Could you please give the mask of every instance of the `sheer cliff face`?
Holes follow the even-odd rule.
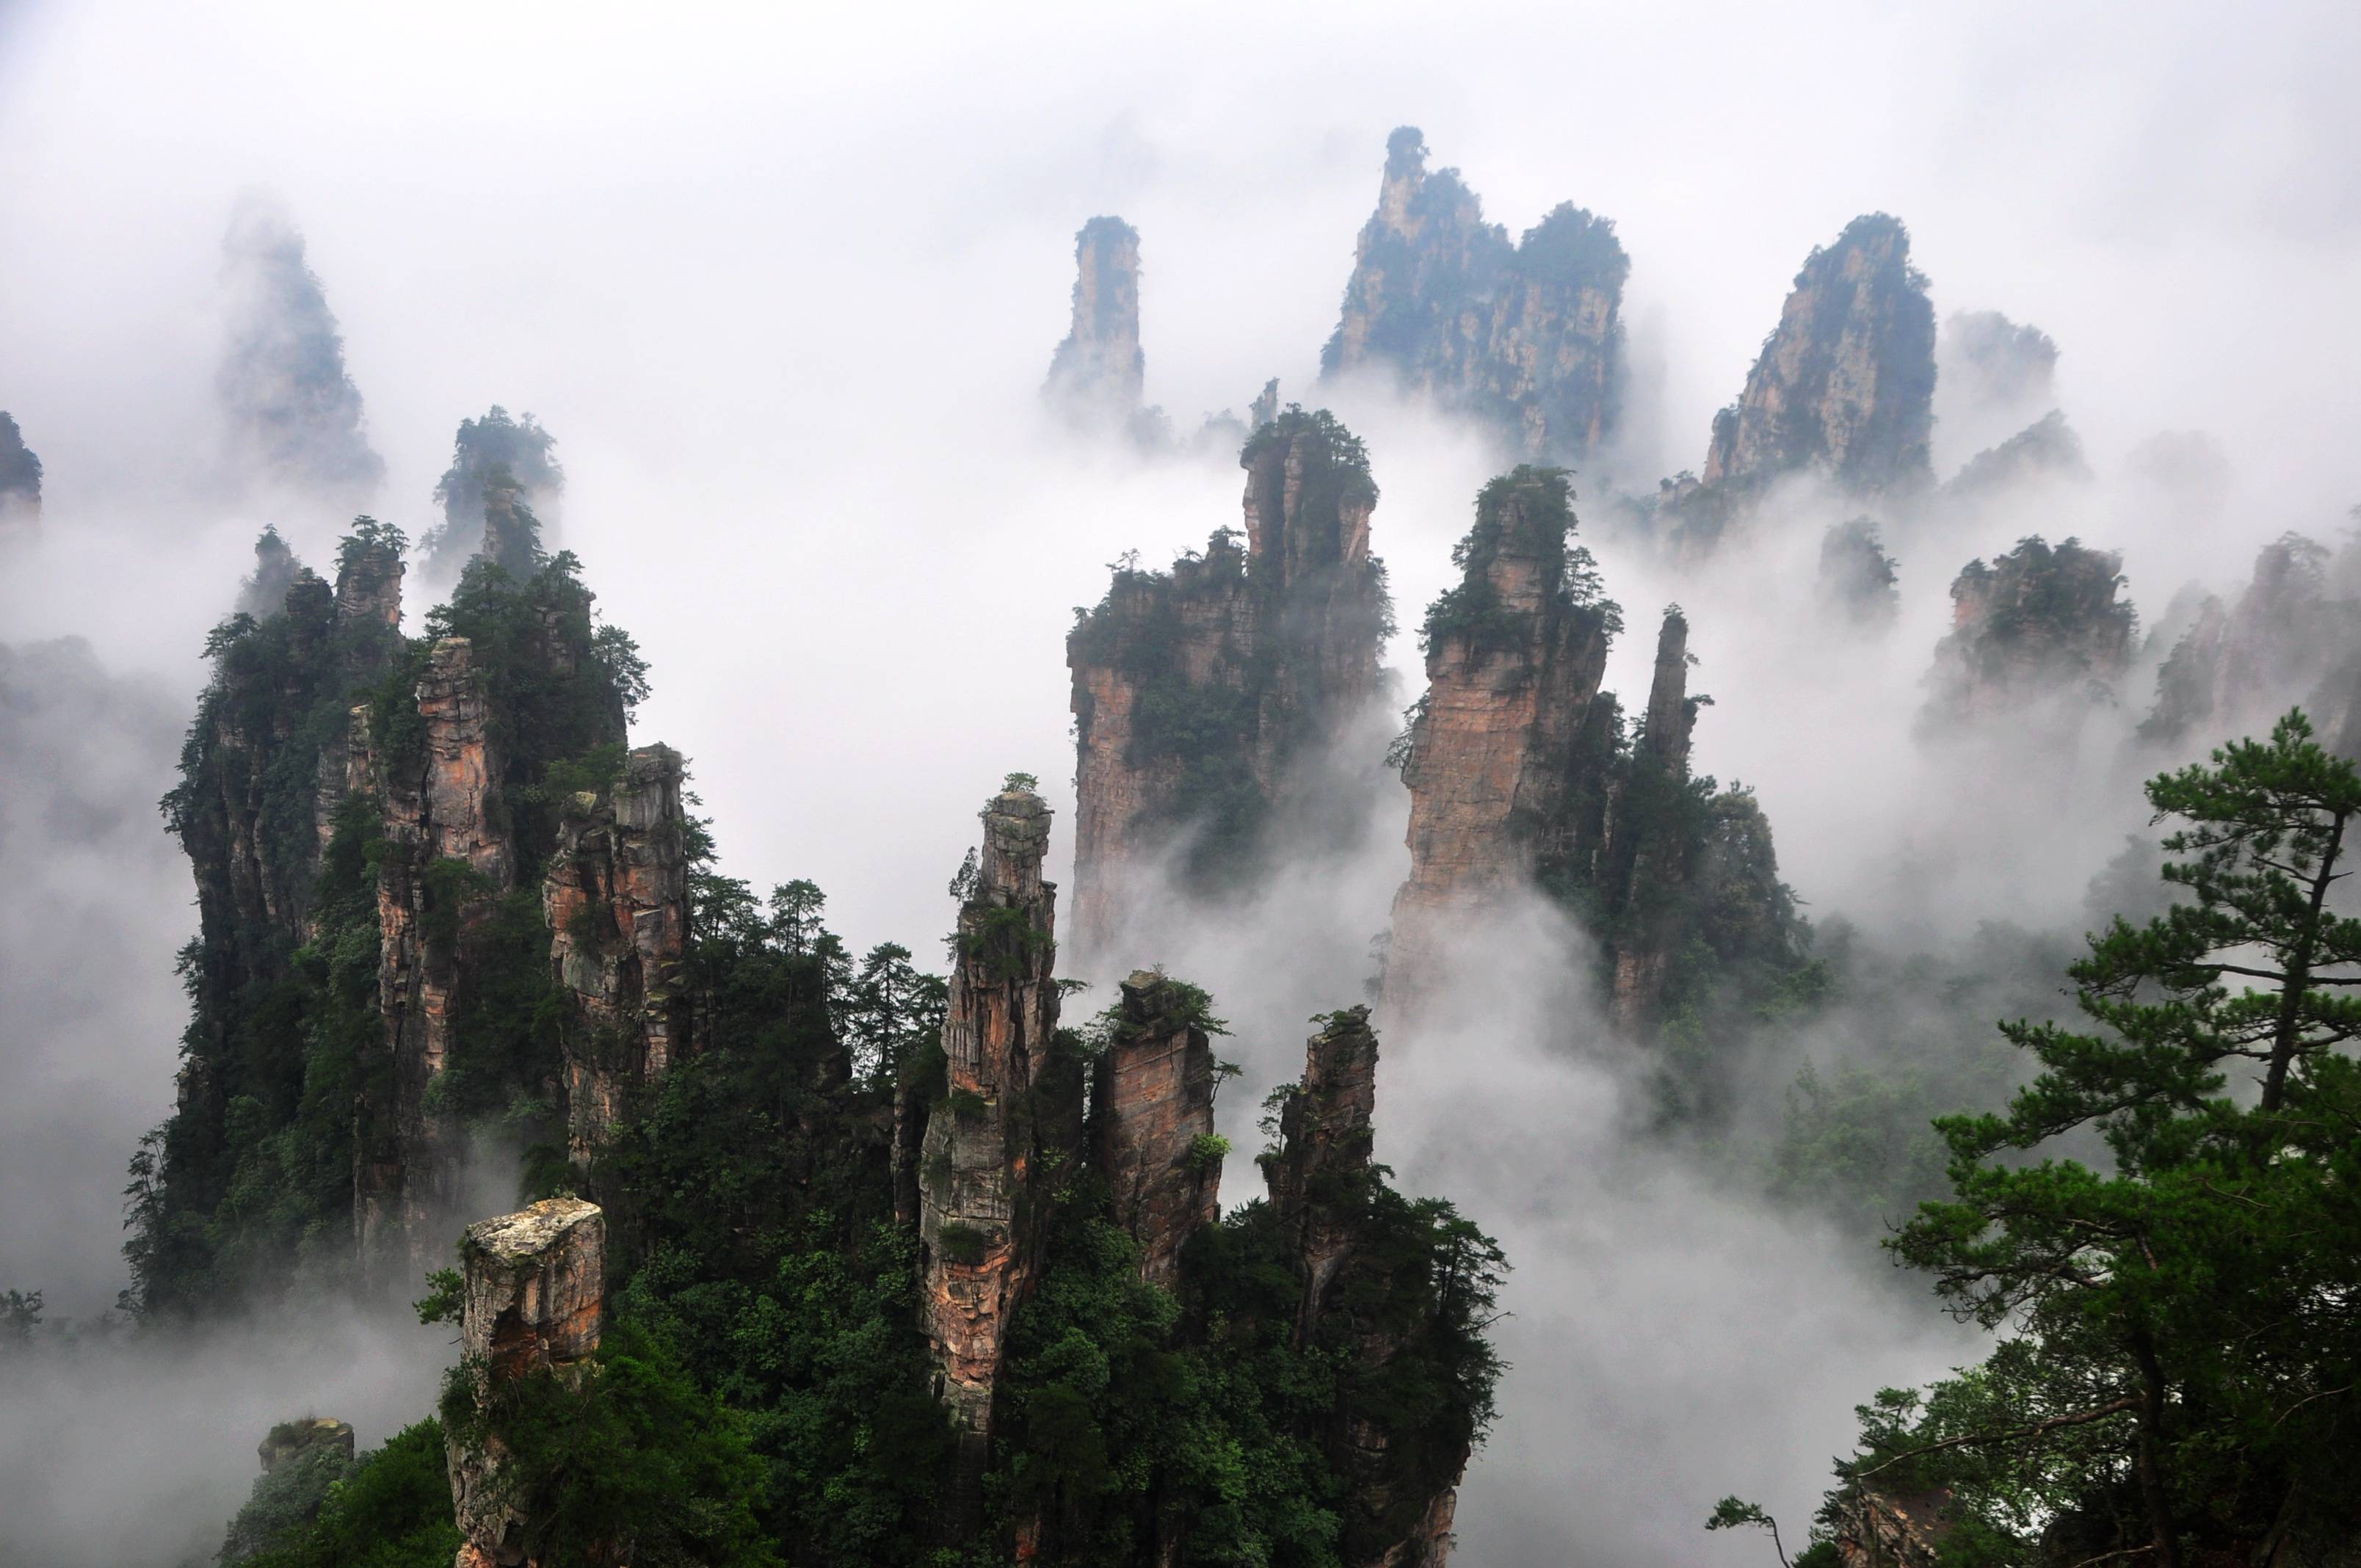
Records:
[[[2037,536],[1991,562],[1972,561],[1952,583],[1953,630],[1938,646],[1921,728],[1938,729],[2005,714],[2053,695],[2112,702],[2129,663],[2136,617],[2132,606],[2117,597],[2124,584],[2118,554],[2084,548],[2071,538],[2053,548]]]
[[[1263,1162],[1272,1206],[1284,1231],[1301,1288],[1296,1336],[1299,1345],[1308,1341],[1355,1237],[1359,1201],[1370,1181],[1378,1043],[1365,1006],[1345,1009],[1323,1019],[1324,1027],[1308,1040],[1304,1076],[1280,1104],[1279,1147]]]
[[[469,560],[479,553],[496,560],[519,578],[530,575],[542,528],[555,526],[566,475],[552,455],[555,440],[528,413],[518,420],[496,404],[482,418],[463,421],[456,434],[452,462],[438,483],[434,496],[443,511],[443,521],[420,541],[429,576],[438,581],[455,580]],[[530,530],[518,516],[531,519]]]
[[[364,433],[361,398],[345,367],[342,340],[318,278],[306,264],[304,241],[275,203],[251,193],[240,203],[225,240],[224,282],[228,296],[229,338],[216,378],[216,393],[225,418],[233,461],[255,478],[349,499],[364,499],[381,483],[384,466]]]
[[[1056,1039],[1059,999],[1054,972],[1055,888],[1041,877],[1050,827],[1049,807],[1032,791],[1011,786],[986,805],[978,875],[959,914],[943,1046],[948,1061],[944,1098],[931,1111],[920,1154],[924,1326],[940,1377],[939,1391],[960,1431],[960,1466],[954,1486],[953,1524],[967,1525],[981,1506],[973,1490],[989,1458],[994,1390],[1013,1311],[1030,1291],[1042,1262],[1049,1207],[1041,1195],[1055,1166],[1080,1153],[1082,1091],[1079,1058],[1060,1049]]]
[[[1180,1250],[1194,1230],[1217,1219],[1221,1157],[1208,1145],[1213,1135],[1215,1066],[1209,1036],[1190,1016],[1188,992],[1158,973],[1138,970],[1122,984],[1118,1018],[1094,1064],[1092,1163],[1110,1186],[1116,1222],[1143,1245],[1142,1278],[1170,1288],[1177,1278]]]
[[[1139,236],[1120,217],[1101,215],[1089,220],[1076,236],[1077,280],[1073,289],[1071,329],[1056,350],[1043,394],[1054,411],[1078,425],[1121,428],[1141,411],[1144,400],[1144,358],[1139,334]]]
[[[1513,889],[1529,884],[1540,859],[1557,850],[1580,772],[1576,756],[1597,750],[1597,737],[1587,736],[1616,623],[1610,608],[1593,601],[1569,576],[1568,533],[1574,524],[1565,477],[1554,470],[1522,469],[1488,484],[1478,499],[1477,523],[1457,552],[1464,580],[1429,612],[1426,694],[1414,716],[1402,777],[1411,795],[1410,876],[1395,897],[1386,981],[1387,1004],[1400,1007],[1433,990],[1444,962],[1444,945],[1471,914],[1495,907]],[[1613,723],[1611,697],[1598,718]]]
[[[40,460],[27,445],[16,421],[6,411],[0,411],[0,536],[12,529],[28,530],[37,527],[40,515],[42,470]]]
[[[1929,444],[1935,375],[1935,327],[1925,279],[1909,263],[1907,232],[1899,221],[1882,214],[1855,219],[1831,247],[1814,250],[1795,280],[1778,324],[1755,363],[1738,404],[1717,418],[1703,476],[1704,486],[1749,492],[1784,474],[1819,468],[1850,490],[1871,494],[1919,488],[1931,480]]]
[[[1484,223],[1480,203],[1452,169],[1428,173],[1422,136],[1411,126],[1391,135],[1377,211],[1360,234],[1337,329],[1322,353],[1323,375],[1382,365],[1440,403],[1472,414],[1496,432],[1510,451],[1535,460],[1576,462],[1589,457],[1614,425],[1621,387],[1620,303],[1630,265],[1609,221],[1562,203],[1512,247],[1502,226]]]
[[[589,1375],[603,1329],[605,1224],[601,1209],[577,1200],[558,1197],[467,1227],[459,1249],[462,1272],[461,1365],[479,1406],[495,1388],[539,1371],[573,1378]],[[456,1568],[533,1568],[528,1543],[541,1532],[516,1508],[501,1480],[509,1451],[494,1433],[472,1438],[455,1429],[446,1433],[447,1459],[457,1524],[463,1538]]]
[[[1216,532],[1202,556],[1183,556],[1168,574],[1120,568],[1105,599],[1081,620],[1067,641],[1078,740],[1077,939],[1087,952],[1104,948],[1131,910],[1137,879],[1149,860],[1179,847],[1183,887],[1215,892],[1246,874],[1268,817],[1295,805],[1290,766],[1331,740],[1377,696],[1378,651],[1389,617],[1382,565],[1368,549],[1376,491],[1360,443],[1326,414],[1291,409],[1252,435],[1243,450],[1245,548],[1234,530]]]
[[[454,1000],[472,956],[473,938],[489,919],[493,903],[511,888],[516,855],[500,794],[504,773],[482,678],[467,639],[454,637],[435,644],[415,693],[424,743],[406,755],[372,754],[363,764],[384,805],[385,850],[379,864],[378,896],[380,929],[379,1000],[393,1076],[390,1102],[373,1121],[382,1140],[361,1149],[356,1182],[357,1224],[365,1266],[376,1270],[424,1266],[434,1246],[433,1227],[456,1208],[462,1150],[457,1131],[430,1111],[429,1091],[449,1062],[454,1038]]]
[[[658,1080],[689,1043],[684,966],[689,916],[681,757],[668,748],[653,745],[630,752],[623,774],[604,790],[576,795],[560,826],[557,850],[550,861],[543,889],[544,909],[553,938],[552,968],[573,1003],[563,1030],[570,1155],[577,1168],[586,1168],[620,1118],[628,1089]]]

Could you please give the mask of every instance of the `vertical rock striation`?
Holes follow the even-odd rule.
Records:
[[[1702,483],[1749,490],[1787,473],[1819,467],[1846,488],[1870,493],[1920,487],[1932,477],[1929,459],[1936,331],[1925,278],[1910,265],[1908,234],[1899,220],[1879,213],[1853,220],[1832,246],[1815,249],[1797,275],[1775,328],[1751,371],[1740,400],[1717,417]]]
[[[1659,1019],[1686,953],[1709,948],[1724,970],[1770,976],[1801,962],[1804,934],[1790,892],[1778,882],[1769,828],[1751,795],[1691,775],[1689,743],[1700,699],[1687,692],[1687,620],[1675,606],[1663,619],[1648,704],[1636,736],[1628,736],[1620,704],[1598,687],[1620,610],[1604,597],[1588,553],[1567,543],[1575,521],[1564,471],[1523,467],[1492,481],[1478,497],[1477,522],[1455,553],[1464,578],[1431,606],[1425,626],[1429,685],[1402,745],[1402,777],[1411,793],[1410,873],[1396,896],[1382,995],[1392,1015],[1417,1017],[1447,983],[1462,944],[1483,944],[1482,925],[1532,894],[1560,903],[1582,924],[1597,948],[1598,980],[1610,1023],[1627,1035],[1648,1036]]]
[[[393,752],[370,757],[385,807],[385,847],[377,883],[380,929],[379,998],[392,1073],[382,1139],[363,1141],[356,1179],[357,1223],[365,1268],[423,1266],[432,1244],[431,1227],[455,1209],[462,1153],[456,1132],[430,1110],[429,1091],[451,1058],[454,997],[470,963],[472,938],[489,918],[491,904],[512,887],[516,855],[500,792],[504,771],[486,687],[468,639],[446,636],[434,645],[416,689],[416,710],[423,737]]]
[[[1455,553],[1464,578],[1432,607],[1425,626],[1428,689],[1414,713],[1401,774],[1412,798],[1408,837],[1412,869],[1394,900],[1385,987],[1388,1006],[1401,1009],[1433,990],[1445,966],[1447,940],[1473,916],[1495,909],[1515,889],[1530,885],[1542,861],[1568,852],[1569,818],[1593,815],[1596,778],[1618,720],[1611,696],[1593,711],[1620,612],[1601,598],[1587,550],[1570,549],[1571,490],[1562,471],[1522,467],[1487,485],[1477,499],[1476,524]]]
[[[944,1529],[956,1540],[971,1535],[981,1514],[980,1481],[990,1457],[995,1388],[1012,1315],[1031,1289],[1041,1265],[1049,1225],[1045,1192],[1051,1168],[1080,1153],[1082,1093],[1079,1058],[1058,1047],[1054,885],[1041,878],[1051,814],[1038,795],[1013,782],[983,811],[983,842],[975,880],[959,913],[943,1043],[947,1062],[946,1097],[933,1108],[921,1146],[921,1241],[924,1248],[923,1324],[939,1375],[938,1389],[958,1429],[957,1468]]]
[[[560,1197],[468,1226],[459,1249],[464,1282],[461,1325],[462,1367],[480,1413],[497,1388],[539,1372],[574,1378],[589,1375],[603,1327],[605,1223],[599,1207]],[[446,1431],[447,1464],[456,1518],[463,1541],[456,1568],[538,1568],[531,1549],[537,1522],[523,1516],[500,1483],[509,1451],[489,1423],[478,1421],[477,1430]]]
[[[1354,1238],[1354,1221],[1375,1173],[1372,1163],[1377,1036],[1368,1025],[1368,1007],[1356,1005],[1328,1015],[1308,1042],[1304,1077],[1285,1096],[1280,1107],[1279,1145],[1263,1161],[1273,1211],[1286,1237],[1300,1288],[1296,1343],[1306,1343]]]
[[[1512,247],[1503,227],[1484,222],[1480,202],[1452,169],[1428,172],[1422,134],[1407,126],[1391,133],[1376,212],[1361,232],[1336,330],[1322,352],[1324,377],[1380,366],[1444,406],[1468,412],[1495,433],[1509,450],[1532,460],[1582,462],[1595,455],[1615,425],[1622,389],[1620,299],[1630,265],[1610,221],[1562,203]]]
[[[2124,585],[2118,554],[2087,549],[2070,537],[2054,548],[2036,535],[1990,563],[1973,560],[1952,583],[1953,630],[1938,643],[1927,682],[1931,694],[1919,719],[1922,729],[1938,729],[2022,709],[2047,696],[2062,696],[2111,704],[2128,668],[2137,618],[2132,604],[2116,597]]]
[[[621,776],[601,790],[577,794],[566,812],[543,884],[544,909],[553,937],[552,970],[572,1000],[564,1033],[569,1154],[577,1169],[585,1169],[620,1116],[627,1089],[658,1080],[689,1044],[685,970],[688,915],[682,758],[659,744],[629,752]]]
[[[0,410],[0,534],[17,527],[29,531],[38,526],[41,510],[43,468],[40,460],[26,444],[16,419],[5,410]]]
[[[1075,236],[1077,277],[1072,293],[1071,331],[1056,350],[1042,395],[1055,411],[1079,427],[1126,429],[1144,410],[1144,362],[1139,326],[1139,236],[1120,217],[1103,215],[1091,218]]]
[[[1180,1250],[1194,1230],[1217,1219],[1221,1158],[1213,1146],[1215,1064],[1208,1035],[1193,1015],[1191,990],[1152,971],[1137,971],[1122,983],[1118,1015],[1105,1048],[1095,1059],[1091,1148],[1093,1165],[1110,1186],[1117,1223],[1143,1245],[1141,1275],[1149,1283],[1170,1287],[1177,1277]]]
[[[1080,618],[1067,642],[1078,742],[1075,938],[1085,952],[1102,951],[1123,925],[1148,862],[1178,850],[1180,880],[1192,893],[1218,892],[1249,872],[1265,826],[1274,813],[1330,807],[1335,816],[1309,824],[1325,838],[1348,835],[1359,816],[1347,805],[1295,789],[1297,765],[1318,754],[1378,693],[1378,652],[1391,617],[1382,563],[1370,553],[1370,521],[1378,495],[1361,443],[1326,413],[1290,409],[1257,431],[1243,446],[1245,547],[1235,530],[1217,531],[1202,555],[1183,555],[1167,574],[1119,567],[1106,598]]]

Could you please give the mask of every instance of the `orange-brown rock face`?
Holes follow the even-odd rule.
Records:
[[[1122,984],[1119,1021],[1095,1063],[1091,1158],[1112,1191],[1115,1220],[1143,1245],[1142,1278],[1169,1287],[1176,1277],[1181,1247],[1194,1230],[1217,1219],[1221,1158],[1206,1147],[1213,1129],[1215,1065],[1209,1036],[1190,1016],[1188,992],[1160,974],[1138,970]]]
[[[1076,236],[1077,280],[1073,290],[1071,328],[1056,351],[1043,394],[1055,410],[1077,424],[1119,428],[1141,411],[1144,393],[1144,357],[1139,336],[1139,235],[1119,217],[1103,215],[1090,219]]]
[[[2133,606],[2116,597],[2124,585],[2119,554],[2085,548],[2070,538],[2054,548],[2035,536],[1991,562],[1972,561],[1952,584],[1954,629],[1937,647],[1921,728],[1937,729],[1994,718],[2055,694],[2112,702],[2128,665],[2136,617]]]
[[[1934,1568],[1945,1539],[1957,1528],[1949,1514],[1950,1496],[1943,1489],[1900,1497],[1869,1488],[1845,1500],[1835,1519],[1835,1542],[1840,1563],[1847,1568]]]
[[[1403,776],[1412,799],[1408,835],[1412,868],[1394,903],[1384,994],[1388,1007],[1406,1011],[1436,986],[1450,937],[1531,881],[1542,857],[1561,850],[1615,621],[1569,578],[1566,532],[1574,525],[1565,478],[1552,470],[1521,469],[1486,487],[1466,545],[1465,578],[1430,616],[1426,696],[1414,719]]]
[[[1190,892],[1217,892],[1248,874],[1268,818],[1300,804],[1292,794],[1295,764],[1327,743],[1378,695],[1378,654],[1389,609],[1381,565],[1369,552],[1369,524],[1377,496],[1361,444],[1326,414],[1291,409],[1255,432],[1243,449],[1245,548],[1233,530],[1217,532],[1202,555],[1183,556],[1168,574],[1120,568],[1105,599],[1079,622],[1067,642],[1078,738],[1075,938],[1085,954],[1106,949],[1133,909],[1147,862],[1177,849],[1179,879]]]
[[[462,1365],[479,1403],[496,1387],[541,1371],[573,1377],[587,1375],[604,1326],[604,1213],[593,1204],[563,1198],[542,1201],[518,1212],[480,1222],[467,1228],[460,1247],[464,1288],[461,1330]],[[477,1445],[455,1430],[446,1435],[448,1470],[462,1542],[459,1565],[538,1568],[529,1544],[537,1531],[500,1484],[509,1451],[493,1430]]]
[[[1323,353],[1323,376],[1380,366],[1444,405],[1474,415],[1493,430],[1509,451],[1535,461],[1585,462],[1614,425],[1622,388],[1620,296],[1630,265],[1609,221],[1562,203],[1512,247],[1503,227],[1484,222],[1480,203],[1452,169],[1428,172],[1423,138],[1414,127],[1400,127],[1391,135],[1376,212],[1360,233],[1337,328]]]
[[[380,863],[378,895],[380,927],[379,996],[393,1072],[387,1140],[357,1151],[357,1226],[365,1268],[423,1266],[432,1226],[455,1202],[460,1153],[455,1135],[428,1113],[427,1091],[447,1063],[453,1041],[452,1001],[466,963],[470,935],[512,883],[513,851],[500,795],[503,766],[492,736],[486,692],[467,639],[447,637],[435,645],[416,692],[425,740],[414,756],[373,756],[385,808],[386,852]]]
[[[577,795],[565,816],[543,886],[544,910],[553,936],[552,970],[574,1001],[564,1032],[569,1152],[577,1168],[585,1168],[620,1115],[627,1089],[658,1080],[689,1043],[683,969],[687,937],[688,898],[680,754],[652,745],[631,751],[622,776],[603,791]]]
[[[1046,1242],[1048,1204],[1041,1195],[1054,1168],[1080,1152],[1081,1063],[1056,1045],[1059,992],[1054,979],[1055,888],[1040,874],[1050,829],[1050,809],[1035,793],[1011,784],[983,813],[984,838],[975,882],[959,914],[943,1044],[948,1061],[945,1096],[932,1110],[921,1146],[921,1239],[925,1251],[923,1324],[939,1376],[939,1391],[959,1429],[959,1464],[945,1529],[962,1540],[981,1513],[980,1481],[990,1453],[994,1396],[1011,1317],[1035,1284]]]
[[[1746,491],[1783,474],[1817,466],[1848,488],[1872,493],[1923,485],[1931,479],[1929,451],[1935,376],[1935,323],[1923,277],[1909,264],[1907,230],[1884,214],[1856,218],[1831,247],[1816,249],[1797,275],[1777,326],[1754,364],[1738,404],[1717,419],[1703,477],[1704,486]]]

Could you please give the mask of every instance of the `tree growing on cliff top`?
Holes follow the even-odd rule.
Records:
[[[1958,1522],[1944,1561],[2070,1563],[2136,1556],[2169,1568],[2285,1543],[2351,1541],[2361,1521],[2351,1486],[2361,1439],[2361,1067],[2352,1050],[2361,1020],[2361,924],[2334,906],[2351,827],[2361,807],[2361,773],[2318,745],[2300,711],[2281,720],[2268,741],[2242,741],[2147,786],[2158,817],[2180,819],[2162,875],[2189,898],[2138,928],[2118,917],[2070,971],[2092,1031],[2016,1022],[2003,1032],[2044,1068],[2003,1113],[1943,1119],[1954,1197],[1927,1206],[1889,1244],[1900,1259],[1929,1271],[1954,1314],[2014,1332],[1983,1364],[1919,1394],[1888,1389],[1864,1409],[1861,1453],[1842,1464],[1826,1523],[1866,1489],[1891,1497],[1948,1488]],[[2058,1156],[2057,1139],[2096,1134],[2112,1169]]]

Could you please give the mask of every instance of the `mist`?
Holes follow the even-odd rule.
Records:
[[[1891,632],[1856,637],[1817,611],[1814,568],[1837,502],[1795,487],[1708,564],[1676,563],[1611,526],[1592,476],[1576,477],[1582,532],[1629,619],[1607,685],[1643,696],[1655,614],[1678,601],[1694,628],[1697,769],[1756,789],[1805,911],[1898,954],[1968,938],[1986,921],[2075,933],[2090,883],[2147,820],[2128,736],[2155,697],[2152,645],[2110,709],[1936,741],[1913,734],[1954,574],[2032,532],[2117,551],[2145,631],[2188,583],[2235,593],[2261,543],[2294,528],[2330,543],[2361,486],[2349,345],[2361,337],[2361,112],[2342,75],[2361,27],[2346,7],[2278,5],[2225,34],[2212,9],[1822,5],[1764,13],[1408,8],[732,16],[422,5],[381,21],[264,3],[187,14],[38,3],[0,10],[0,398],[46,468],[39,537],[0,540],[0,867],[12,894],[0,933],[0,1288],[45,1290],[53,1316],[103,1312],[118,1285],[123,1162],[170,1106],[183,1004],[171,958],[196,927],[186,868],[154,817],[200,685],[204,633],[230,609],[265,521],[317,571],[357,508],[422,535],[458,422],[496,404],[539,418],[566,472],[565,543],[653,667],[633,740],[680,748],[732,876],[818,881],[846,943],[931,948],[978,805],[1005,771],[1033,771],[1060,814],[1051,874],[1071,855],[1066,629],[1126,549],[1157,565],[1237,518],[1239,473],[1223,454],[1143,458],[1061,431],[1034,398],[1065,323],[1075,229],[1102,212],[1139,228],[1148,396],[1184,432],[1279,377],[1283,399],[1331,406],[1368,444],[1380,497],[1372,531],[1406,629],[1440,588],[1494,457],[1479,433],[1373,386],[1313,383],[1392,126],[1414,123],[1513,233],[1564,199],[1613,218],[1633,263],[1624,307],[1636,388],[1613,471],[1631,488],[1697,465],[1806,254],[1864,211],[1901,215],[1938,313],[1997,310],[2057,342],[2055,391],[2096,476],[1884,529],[1902,595]],[[1578,938],[1542,910],[1508,912],[1438,1025],[1384,1036],[1378,1150],[1409,1189],[1449,1194],[1510,1253],[1501,1420],[1462,1492],[1463,1562],[1752,1561],[1759,1544],[1697,1530],[1716,1497],[1741,1491],[1800,1528],[1864,1398],[1978,1354],[1857,1236],[1772,1205],[1723,1163],[1642,1136],[1646,1069],[1610,1041],[1576,985]],[[62,1349],[60,1379],[0,1413],[0,1471],[37,1478],[30,1431],[82,1453],[136,1409],[172,1439],[107,1455],[114,1491],[52,1497],[35,1540],[80,1557],[177,1562],[235,1510],[269,1421],[313,1410],[361,1423],[364,1445],[427,1410],[438,1345],[379,1324],[313,1358]],[[1356,854],[1282,860],[1254,907],[1142,928],[1073,1007],[1103,1005],[1124,969],[1159,962],[1213,991],[1246,1076],[1223,1094],[1222,1130],[1248,1149],[1262,1093],[1300,1071],[1307,1014],[1360,1000],[1401,871],[1405,797],[1385,786]],[[253,455],[222,378],[253,305],[223,246],[254,211],[283,213],[343,345],[334,444],[291,473]],[[1851,1049],[1842,1019],[1759,1074],[1763,1125],[1795,1065]],[[1936,448],[1945,476],[1992,440],[1943,389]],[[1422,688],[1415,635],[1388,650],[1406,703]],[[135,1538],[103,1515],[126,1492],[158,1510]],[[1224,1200],[1251,1197],[1252,1166],[1235,1159]],[[432,600],[413,572],[409,628]]]

